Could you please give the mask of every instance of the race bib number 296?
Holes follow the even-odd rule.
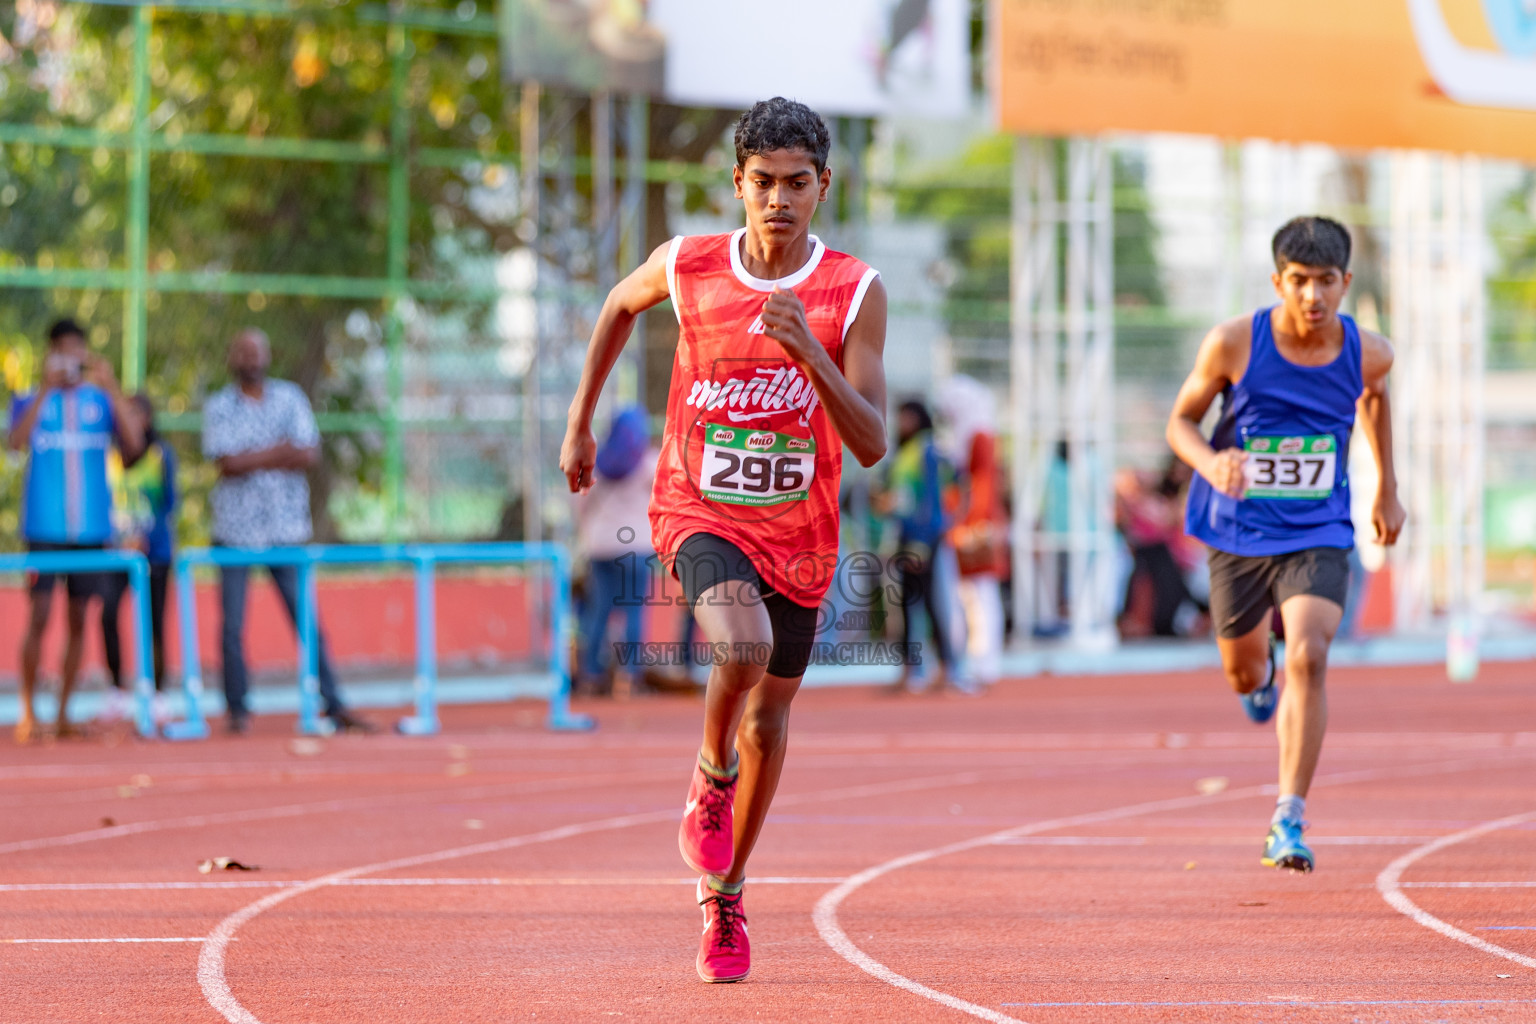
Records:
[[[1334,487],[1337,461],[1336,439],[1331,435],[1294,437],[1249,437],[1244,446],[1248,456],[1246,467],[1247,484],[1245,498],[1294,499],[1321,499],[1329,497]]]
[[[703,498],[724,503],[763,506],[806,499],[815,471],[815,440],[777,433],[707,424],[697,484]]]

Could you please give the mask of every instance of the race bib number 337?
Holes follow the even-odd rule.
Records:
[[[1337,459],[1336,439],[1331,435],[1296,437],[1249,437],[1244,446],[1248,456],[1246,467],[1247,487],[1245,498],[1292,499],[1321,499],[1329,497],[1334,487]]]
[[[815,440],[777,433],[707,424],[697,484],[703,497],[717,502],[759,506],[774,505],[789,501],[805,500],[815,472]]]

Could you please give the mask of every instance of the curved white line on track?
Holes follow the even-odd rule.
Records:
[[[300,895],[359,875],[414,866],[563,839],[591,833],[675,819],[679,812],[668,810],[615,817],[560,827],[529,834],[370,864],[325,875],[293,888],[280,890],[244,907],[220,921],[204,942],[198,961],[198,980],[208,1002],[232,1024],[262,1024],[232,994],[225,975],[225,955],[228,945],[242,925],[267,910]]]
[[[844,959],[874,977],[903,990],[995,1024],[1027,1024],[1022,1020],[929,987],[898,973],[868,955],[851,941],[838,922],[837,911],[844,900],[859,888],[884,875],[914,864],[1040,832],[1079,825],[1100,823],[1138,815],[1274,794],[1278,787],[1268,784],[1218,793],[1152,801],[1078,815],[1041,821],[898,857],[854,875],[822,897],[813,909],[813,921],[822,939]],[[1473,758],[1447,762],[1381,769],[1363,769],[1318,777],[1313,784],[1337,784],[1406,777],[1488,767],[1487,758]]]
[[[1419,907],[1401,891],[1401,877],[1405,870],[1420,859],[1455,845],[1505,828],[1536,821],[1536,810],[1487,822],[1460,832],[1442,837],[1408,852],[1390,863],[1376,878],[1376,887],[1388,904],[1422,926],[1483,952],[1504,958],[1526,967],[1536,969],[1536,959],[1487,941],[1455,927]]]
[[[317,802],[136,822],[0,844],[0,854],[70,846],[150,832],[306,816],[312,814],[365,809],[375,806],[425,802],[434,798],[457,801],[481,799],[490,795],[513,795],[576,788],[585,785],[610,785],[615,776],[613,771],[566,778],[499,784],[468,789],[452,788],[424,789],[408,793],[346,798]],[[1145,760],[1139,756],[1126,759],[1095,758],[1091,763],[1057,766],[1038,764],[1012,769],[990,769],[986,776],[973,772],[950,776],[960,785],[986,777],[996,779],[1022,776],[1068,774],[1085,767],[1124,767]],[[625,772],[625,779],[656,778],[675,778],[676,767]],[[792,805],[798,797],[780,797],[775,806]],[[892,792],[879,783],[877,792]],[[852,797],[862,793],[850,791]]]
[[[823,940],[843,958],[876,978],[903,990],[995,1024],[1025,1024],[1019,1019],[926,986],[894,971],[862,951],[848,937],[836,919],[838,907],[851,894],[875,879],[897,870],[952,854],[1004,842],[1010,839],[1056,829],[1093,824],[1165,810],[1173,810],[1241,799],[1272,793],[1276,787],[1268,785],[1248,787],[1208,796],[1200,795],[1145,802],[1094,812],[1036,822],[896,858],[858,873],[824,895],[814,907],[813,921]]]
[[[232,1024],[263,1024],[232,995],[225,973],[225,952],[241,926],[271,908],[303,894],[364,875],[493,852],[643,824],[677,820],[679,811],[669,809],[597,820],[366,865],[336,872],[274,892],[224,918],[209,934],[198,958],[198,981],[208,1002]],[[1001,773],[972,771],[786,795],[778,800],[780,806],[822,801],[857,798],[997,780]]]
[[[262,1024],[231,992],[225,974],[225,954],[238,929],[265,911],[298,896],[358,876],[563,839],[585,834],[676,819],[675,808],[593,821],[346,869],[270,894],[224,918],[207,937],[198,960],[198,981],[208,1002],[232,1024]],[[925,987],[884,967],[856,948],[836,924],[836,905],[857,887],[896,868],[999,839],[1063,827],[1275,793],[1273,784],[1215,794],[1162,800],[1032,824],[902,858],[854,876],[818,901],[815,914],[818,931],[842,956],[884,981],[998,1024],[1025,1024],[1017,1019]],[[972,771],[781,796],[776,802],[778,806],[915,791],[951,785],[966,785],[1029,774],[1034,768],[1009,772]],[[1369,769],[1340,773],[1317,781],[1334,783],[1438,773],[1488,765],[1485,757],[1392,769]],[[846,952],[834,943],[824,922],[846,943]],[[836,900],[823,912],[830,897],[840,893]]]

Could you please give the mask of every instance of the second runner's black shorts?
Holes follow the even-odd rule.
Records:
[[[1348,551],[1340,548],[1316,547],[1295,552],[1269,556],[1241,556],[1214,549],[1209,552],[1211,618],[1219,638],[1234,639],[1248,634],[1289,598],[1302,594],[1322,597],[1344,608],[1349,584]]]
[[[703,593],[723,581],[749,581],[757,587],[770,620],[773,638],[772,651],[766,667],[767,673],[792,680],[803,675],[810,661],[819,618],[819,608],[798,605],[773,589],[762,579],[745,554],[731,542],[710,533],[694,533],[684,540],[677,551],[672,572],[678,578],[690,607],[695,606]]]

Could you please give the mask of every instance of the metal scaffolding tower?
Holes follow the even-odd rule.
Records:
[[[440,34],[492,38],[499,31],[494,16],[462,3],[456,11],[413,7],[406,2],[337,10],[304,7],[274,0],[167,0],[159,4],[123,0],[132,10],[131,123],[126,129],[0,122],[0,146],[17,143],[122,153],[127,167],[128,197],[123,266],[89,268],[13,265],[0,267],[0,289],[99,289],[124,295],[122,382],[130,392],[143,386],[148,300],[155,292],[341,298],[382,303],[387,358],[385,407],[377,412],[319,413],[319,425],[327,432],[375,431],[384,438],[384,489],[388,536],[399,537],[405,528],[407,433],[452,430],[460,423],[402,416],[406,388],[404,308],[412,301],[500,301],[513,290],[501,282],[413,278],[409,264],[413,169],[496,165],[522,171],[529,244],[580,247],[596,269],[589,282],[540,280],[534,293],[546,329],[525,379],[522,415],[479,424],[522,435],[525,534],[535,540],[545,519],[540,498],[553,473],[551,425],[564,420],[555,395],[542,386],[560,381],[560,360],[569,353],[573,309],[590,303],[592,292],[615,279],[614,258],[633,264],[643,258],[645,183],[650,182],[714,182],[719,172],[675,161],[650,161],[647,152],[647,101],[634,96],[623,105],[623,125],[613,125],[611,96],[591,98],[593,155],[576,157],[572,128],[577,112],[587,110],[588,97],[552,97],[536,85],[523,89],[520,151],[424,146],[413,137],[409,76],[414,40]],[[389,132],[386,140],[328,140],[233,134],[172,133],[154,128],[150,61],[157,15],[179,12],[241,17],[350,19],[382,29],[391,66]],[[378,277],[153,269],[149,261],[151,154],[178,152],[259,160],[379,165],[388,169],[387,257]],[[199,413],[162,414],[165,430],[198,430]],[[625,141],[624,162],[614,162],[613,133]],[[577,181],[590,181],[592,201],[584,206]],[[643,361],[636,350],[630,377],[643,372]],[[630,384],[627,394],[644,394]]]
[[[1108,141],[1091,138],[1064,140],[1022,137],[1016,142],[1013,175],[1011,410],[1013,505],[1012,537],[1015,622],[1019,636],[1065,634],[1076,646],[1105,647],[1115,644],[1115,544],[1112,502],[1114,387],[1112,159]],[[1066,530],[1049,521],[1046,510],[1064,502]]]
[[[1453,679],[1465,681],[1475,676],[1485,564],[1483,528],[1484,448],[1483,382],[1486,359],[1486,308],[1483,199],[1480,161],[1475,157],[1414,152],[1394,154],[1391,165],[1391,255],[1390,322],[1397,355],[1393,401],[1401,492],[1409,519],[1393,561],[1397,629],[1418,632],[1443,625],[1448,631],[1448,671]]]

